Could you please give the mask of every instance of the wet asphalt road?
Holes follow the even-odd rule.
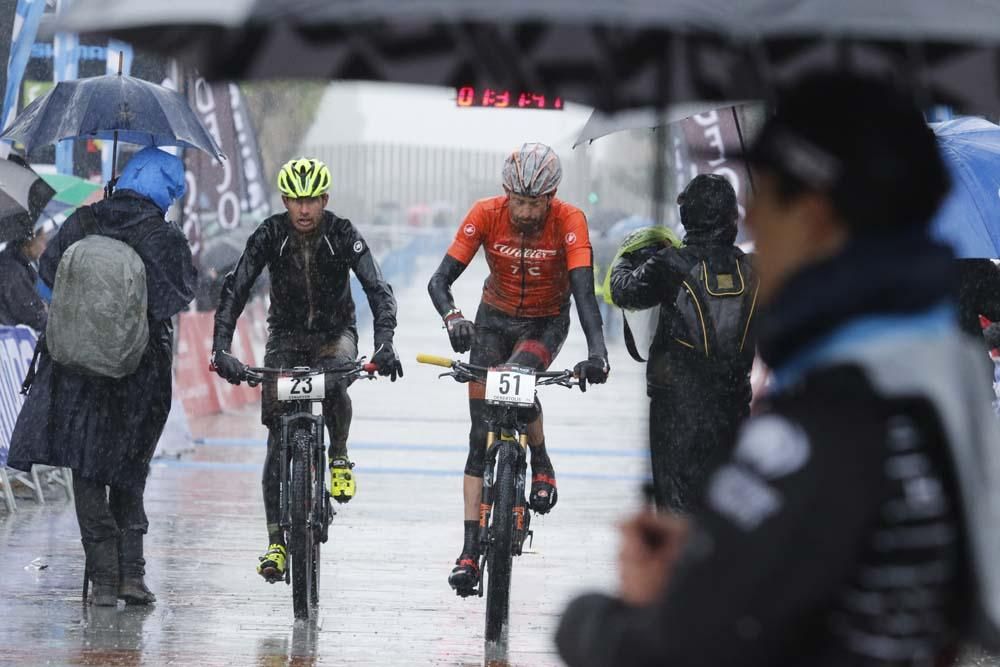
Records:
[[[448,354],[447,336],[432,312],[422,284],[402,292],[397,346],[406,363],[405,381],[360,383],[352,388],[355,413],[350,445],[359,484],[358,496],[338,514],[323,552],[320,619],[313,625],[293,622],[290,587],[264,583],[254,571],[258,555],[267,547],[259,484],[265,434],[256,409],[193,422],[191,428],[203,441],[179,457],[155,461],[147,489],[147,511],[152,525],[146,543],[147,581],[159,598],[154,608],[89,609],[81,605],[83,558],[72,505],[54,492],[45,507],[25,499],[14,516],[0,512],[0,539],[7,564],[0,595],[0,665],[483,665],[483,599],[457,599],[445,581],[462,542],[461,487],[468,428],[465,388],[412,361],[417,352]],[[582,394],[557,387],[543,388],[547,437],[559,481],[559,504],[551,515],[533,520],[534,548],[515,562],[508,661],[512,666],[560,665],[551,640],[560,611],[575,593],[614,586],[615,523],[639,505],[639,486],[646,473],[643,371],[617,347],[613,351],[614,383]],[[553,367],[569,367],[586,356],[583,337],[575,328]],[[472,311],[482,279],[464,275],[456,297]],[[47,566],[40,570],[30,565],[37,558]]]
[[[81,605],[83,559],[72,505],[53,490],[46,506],[23,499],[15,515],[0,511],[0,539],[6,564],[0,585],[0,665],[261,665],[483,665],[483,599],[456,599],[445,580],[461,545],[461,474],[465,458],[467,423],[464,388],[411,361],[417,352],[447,353],[446,337],[431,312],[421,285],[401,290],[398,347],[407,364],[405,382],[362,383],[351,389],[356,413],[350,445],[359,481],[358,496],[339,513],[323,553],[320,619],[314,623],[293,622],[289,586],[264,584],[253,569],[266,544],[259,478],[264,434],[255,409],[197,421],[190,426],[201,441],[180,455],[155,462],[146,493],[151,527],[146,546],[148,582],[160,600],[153,608],[92,609]],[[615,523],[638,506],[640,481],[646,476],[643,368],[629,360],[621,346],[612,346],[613,383],[582,395],[555,387],[543,391],[548,441],[559,479],[560,501],[552,514],[531,523],[536,532],[533,548],[515,562],[508,665],[537,667],[560,664],[551,640],[560,612],[572,595],[587,589],[614,587]],[[554,368],[569,367],[586,354],[576,325]],[[481,280],[473,274],[459,282],[458,303],[472,311]],[[968,659],[963,665],[1000,665],[985,658]],[[163,450],[185,449],[183,443],[168,442]]]

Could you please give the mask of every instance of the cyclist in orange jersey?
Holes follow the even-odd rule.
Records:
[[[594,295],[593,260],[586,219],[579,209],[554,197],[562,174],[559,158],[550,147],[537,143],[527,143],[508,157],[503,168],[504,195],[477,201],[461,224],[453,243],[427,286],[432,300],[445,323],[453,349],[457,352],[470,351],[471,364],[488,367],[508,363],[544,370],[554,361],[569,331],[569,296],[573,295],[588,345],[588,358],[574,367],[584,391],[588,383],[604,383],[610,371],[599,309]],[[484,386],[469,384],[471,428],[464,483],[464,547],[448,580],[455,590],[469,590],[478,584],[478,525],[485,457]],[[557,502],[555,473],[545,447],[541,407],[536,398],[536,415],[528,427],[532,474],[529,505],[536,512],[546,514]],[[451,286],[482,247],[490,270],[474,324],[454,304]]]

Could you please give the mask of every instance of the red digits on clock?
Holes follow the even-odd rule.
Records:
[[[475,97],[475,88],[468,86],[459,88],[457,98],[457,106],[468,107],[473,105]]]
[[[509,106],[510,98],[510,94],[509,90],[505,90],[501,92],[497,92],[494,106],[498,108],[504,108]]]

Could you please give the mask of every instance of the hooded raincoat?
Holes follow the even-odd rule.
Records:
[[[164,221],[165,208],[184,191],[183,165],[176,158],[151,147],[136,154],[125,168],[113,196],[92,206],[101,233],[131,245],[145,263],[148,298],[149,341],[137,371],[119,380],[75,373],[54,362],[42,348],[35,378],[12,435],[8,465],[26,471],[35,463],[71,468],[84,478],[112,486],[141,487],[171,405],[173,332],[170,318],[186,308],[194,296],[196,274],[187,240],[177,225]],[[66,249],[85,236],[78,215],[72,215],[49,244],[40,261],[40,277],[52,287],[59,261]]]

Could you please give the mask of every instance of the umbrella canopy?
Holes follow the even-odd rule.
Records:
[[[1000,258],[1000,126],[978,118],[963,118],[933,125],[941,151],[952,177],[952,190],[932,223],[932,230],[936,237],[952,245],[959,258]]]
[[[33,171],[9,160],[0,160],[0,242],[5,242],[24,237],[32,231],[39,216],[55,193],[54,189]]]
[[[804,68],[829,65],[888,73],[906,81],[921,83],[926,98],[970,110],[1000,107],[1000,69],[995,47],[1000,41],[1000,5],[973,0],[880,0],[787,0],[747,0],[737,3],[726,0],[507,0],[301,0],[213,3],[194,9],[191,0],[146,0],[140,12],[130,0],[79,0],[57,28],[70,31],[108,34],[192,61],[210,78],[309,77],[378,80],[453,86],[495,86],[548,92],[607,111],[690,100],[754,98],[767,94],[773,84],[798,75]]]
[[[184,97],[177,92],[137,78],[119,75],[108,75],[60,82],[50,91],[30,104],[4,131],[0,139],[22,142],[28,154],[36,147],[64,140],[81,138],[114,139],[141,145],[191,147],[222,158],[222,153],[214,139],[188,104]]]
[[[733,102],[693,103],[670,105],[663,113],[658,113],[653,109],[636,109],[610,114],[594,110],[573,144],[573,149],[580,145],[617,132],[638,129],[653,129],[723,107],[747,104],[746,100]]]
[[[41,178],[55,190],[53,201],[72,207],[76,207],[88,203],[92,203],[101,197],[102,186],[78,177],[62,174],[44,174]]]

